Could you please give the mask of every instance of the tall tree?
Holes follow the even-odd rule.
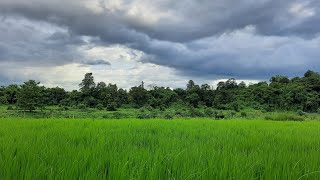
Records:
[[[134,103],[136,107],[141,107],[145,105],[148,101],[149,97],[148,91],[141,86],[137,87],[132,87],[129,92],[130,98],[130,100]]]
[[[95,88],[95,84],[93,74],[91,73],[86,73],[84,78],[80,84],[79,83],[80,91],[83,93],[87,93],[94,89]]]
[[[187,91],[192,90],[190,89],[194,88],[195,84],[193,80],[189,80],[188,84],[187,85]]]
[[[18,98],[17,105],[18,107],[24,110],[30,111],[30,112],[36,109],[37,108],[41,108],[44,106],[43,103],[43,94],[44,88],[39,86],[40,83],[33,80],[30,80],[21,85],[21,88],[18,94],[17,95],[17,100]]]
[[[15,85],[10,85],[5,88],[5,96],[9,104],[15,104],[17,101],[17,94],[19,90],[19,86],[14,84]]]

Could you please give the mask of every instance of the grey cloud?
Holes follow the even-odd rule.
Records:
[[[278,37],[276,36],[272,37],[262,36],[257,34],[251,30],[244,29],[244,30],[229,34],[225,34],[219,37],[213,37],[196,41],[186,44],[158,41],[151,43],[145,47],[144,52],[149,53],[141,61],[149,62],[165,66],[172,67],[179,70],[180,74],[197,76],[211,78],[220,75],[251,79],[266,78],[276,74],[284,74],[292,76],[302,75],[308,69],[320,70],[319,59],[320,53],[318,50],[320,43],[320,37],[311,40],[299,38]]]
[[[112,64],[110,62],[103,60],[99,59],[101,60],[93,60],[82,62],[82,64],[87,65],[106,65],[110,66]]]
[[[320,2],[316,0],[305,1],[279,0],[263,0],[255,1],[247,0],[234,2],[234,0],[204,0],[200,2],[191,0],[179,1],[162,1],[156,0],[143,2],[148,6],[155,9],[160,12],[170,12],[168,17],[161,17],[154,23],[149,24],[144,21],[149,18],[144,19],[130,16],[126,11],[135,6],[143,6],[142,2],[138,1],[118,1],[123,3],[124,9],[111,10],[105,4],[113,1],[100,1],[100,8],[103,8],[104,12],[97,14],[82,6],[81,2],[73,0],[67,1],[62,1],[58,0],[47,2],[36,0],[29,1],[17,0],[4,0],[0,2],[0,9],[3,14],[19,14],[34,19],[48,21],[64,26],[77,33],[92,36],[98,36],[108,42],[115,43],[134,43],[137,41],[146,40],[150,37],[160,40],[177,41],[181,42],[188,41],[220,34],[230,31],[241,29],[249,25],[257,26],[258,32],[265,35],[279,35],[283,36],[287,35],[308,36],[318,34],[320,27],[317,22],[319,22],[319,13]],[[303,18],[298,22],[298,18],[290,13],[290,7],[295,3],[302,3],[301,7],[295,11],[302,13],[308,10],[314,12],[310,17]],[[151,16],[154,14],[150,13],[145,16]]]
[[[275,74],[285,73],[291,76],[298,75],[310,68],[320,70],[317,61],[319,45],[320,19],[320,2],[316,0],[260,0],[256,1],[248,0],[239,1],[229,0],[183,0],[179,1],[163,0],[142,1],[134,0],[119,0],[121,6],[113,7],[109,4],[113,1],[103,0],[96,1],[74,0],[65,1],[59,0],[46,1],[38,0],[1,0],[0,5],[0,14],[7,18],[3,18],[4,25],[0,25],[0,61],[12,61],[55,65],[76,62],[83,62],[87,65],[92,65],[108,63],[104,61],[89,61],[77,51],[77,47],[87,44],[83,36],[99,39],[94,42],[100,45],[121,44],[146,53],[141,61],[174,68],[181,74],[207,78],[218,75],[252,78],[263,78]],[[92,3],[97,2],[98,13],[84,5],[88,2]],[[25,19],[22,23],[20,19]]]
[[[5,17],[0,25],[0,62],[16,62],[18,66],[32,65],[41,66],[64,65],[82,57],[77,51],[77,46],[84,44],[84,42],[80,36],[72,34],[66,29],[55,26],[45,22],[39,22],[17,17]]]

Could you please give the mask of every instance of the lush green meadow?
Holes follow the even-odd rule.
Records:
[[[294,122],[279,122],[260,120],[224,120],[218,121],[210,119],[166,120],[157,119],[147,120],[128,119],[124,120],[62,119],[0,119],[0,179],[152,179],[320,179],[320,123],[316,121]]]

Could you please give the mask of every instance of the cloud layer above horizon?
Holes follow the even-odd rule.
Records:
[[[188,79],[209,83],[215,80],[231,77],[250,80],[263,80],[275,74],[282,74],[290,76],[299,76],[309,69],[320,71],[320,23],[320,1],[316,0],[245,0],[241,1],[227,0],[183,0],[179,1],[163,0],[51,0],[47,1],[39,0],[0,0],[0,85],[12,83],[20,83],[27,79],[36,79],[47,85],[54,86],[62,86],[72,89],[77,88],[77,84],[86,72],[93,72],[96,76],[97,80],[120,84],[124,88],[139,84],[143,79],[146,83],[174,87],[182,87]]]

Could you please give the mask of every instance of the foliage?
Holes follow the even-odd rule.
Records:
[[[112,103],[108,104],[106,109],[108,110],[106,111],[117,111],[116,104],[115,103]]]
[[[11,106],[9,106],[8,105],[7,110],[12,111],[10,110],[14,110],[15,109]]]
[[[85,104],[82,103],[78,105],[77,108],[81,110],[85,110],[87,108]]]
[[[27,82],[26,82],[22,85],[21,86],[20,90],[17,95],[17,100],[18,98],[17,105],[18,107],[24,110],[27,110],[31,112],[37,108],[41,108],[44,106],[43,103],[43,87],[40,87],[39,84],[41,83],[31,80]]]
[[[281,113],[283,114],[273,115],[274,116],[270,115],[265,117],[266,120],[279,121],[304,121],[305,119],[305,118],[301,116],[293,115],[285,113]]]
[[[305,116],[307,114],[301,110],[298,110],[297,113],[299,116]]]
[[[90,93],[90,91],[91,91],[95,88],[95,84],[93,74],[91,73],[86,73],[84,78],[80,84],[79,83],[80,91],[83,92],[85,94]]]
[[[15,105],[19,108],[30,111],[43,108],[45,106],[60,106],[74,107],[80,104],[84,104],[88,108],[97,108],[101,110],[102,105],[111,111],[124,107],[135,108],[148,107],[149,111],[158,110],[165,112],[171,109],[175,111],[174,115],[186,117],[215,117],[211,109],[230,111],[228,110],[236,111],[238,115],[244,109],[253,109],[265,112],[283,111],[281,112],[291,111],[303,116],[301,112],[310,113],[315,113],[319,111],[320,107],[320,73],[308,70],[303,77],[298,77],[290,78],[286,76],[277,75],[270,78],[270,82],[261,82],[254,84],[247,85],[243,82],[239,83],[234,78],[224,81],[219,82],[214,90],[211,85],[207,84],[198,85],[192,79],[188,82],[185,89],[181,88],[173,89],[166,87],[159,87],[155,85],[149,86],[149,89],[145,89],[143,81],[141,85],[130,88],[129,91],[120,88],[115,84],[107,84],[104,82],[95,83],[93,73],[87,73],[82,81],[79,85],[80,89],[69,92],[60,87],[50,88],[40,87],[36,81],[31,80],[22,85],[12,85],[0,87],[0,105]],[[227,113],[226,117],[231,115]]]
[[[243,118],[246,118],[248,116],[246,112],[241,112],[241,115],[239,115]]]
[[[104,108],[103,104],[100,103],[95,107],[99,110],[103,110]]]

